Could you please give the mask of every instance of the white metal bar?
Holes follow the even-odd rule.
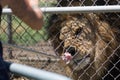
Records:
[[[57,74],[52,72],[47,72],[49,71],[42,70],[32,67],[28,66],[15,63],[11,63],[13,64],[10,64],[9,70],[13,73],[21,75],[35,80],[71,80],[71,79],[65,76]]]
[[[116,5],[112,6],[83,6],[79,7],[81,6],[73,7],[51,7],[45,8],[41,8],[43,12],[48,13],[80,13],[93,12],[120,12],[120,6]]]
[[[40,9],[45,13],[80,13],[93,12],[98,12],[96,13],[101,12],[120,12],[120,5],[111,5],[107,6],[83,6],[69,7],[44,7]],[[3,9],[3,13],[8,13],[8,14],[13,12],[10,10],[12,9]]]
[[[11,14],[12,12],[13,11],[9,8],[4,8],[2,12],[4,13],[2,14]]]

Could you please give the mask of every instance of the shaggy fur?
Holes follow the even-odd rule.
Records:
[[[84,14],[70,14],[54,15],[50,23],[52,23],[50,30],[50,33],[52,33],[50,37],[53,41],[53,43],[52,41],[54,47],[59,54],[59,56],[64,55],[64,52],[67,51],[71,52],[71,54],[73,57],[73,59],[69,62],[65,68],[67,75],[72,77],[75,80],[101,80],[102,78],[111,67],[111,62],[114,63],[118,61],[120,59],[118,58],[120,55],[118,54],[119,52],[119,40],[117,36],[118,32],[117,28],[110,25],[109,21],[105,20],[104,14],[97,14],[91,13],[88,13]],[[60,62],[64,65],[65,65],[64,61]],[[116,56],[117,54],[117,58],[116,60]],[[115,73],[110,73],[113,74]]]

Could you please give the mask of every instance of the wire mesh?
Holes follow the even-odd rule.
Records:
[[[103,13],[79,13],[71,14],[65,13],[67,14],[50,14],[48,13],[44,14],[44,25],[41,31],[35,31],[33,30],[27,25],[15,16],[11,14],[3,14],[2,19],[0,30],[0,38],[5,45],[4,46],[4,58],[8,61],[24,64],[25,64],[41,69],[62,74],[71,78],[74,80],[119,80],[120,78],[120,58],[119,51],[120,43],[119,39],[120,29],[119,31],[120,22],[119,24],[120,18],[120,13],[116,12],[108,13]],[[120,5],[120,1],[118,0],[48,0],[39,0],[39,7],[61,7],[68,6],[66,7],[73,6],[95,6],[102,5],[100,6],[106,5],[104,6],[115,5]],[[24,78],[18,75],[15,75],[11,74],[11,79],[16,80],[29,80],[26,78]],[[73,58],[69,62],[69,60],[67,57]],[[62,57],[63,60],[61,60],[61,55]]]

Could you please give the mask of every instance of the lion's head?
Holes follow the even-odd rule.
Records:
[[[72,72],[67,74],[73,74],[77,79],[80,77],[82,79],[80,76],[83,75],[85,80],[90,78],[87,78],[91,76],[94,78],[95,75],[96,77],[96,70],[99,69],[101,70],[97,72],[100,76],[104,71],[103,66],[105,67],[109,64],[106,61],[110,55],[112,55],[114,50],[118,45],[118,43],[114,34],[114,33],[111,28],[109,24],[105,21],[101,19],[100,18],[98,15],[91,13],[88,14],[76,14],[76,16],[71,15],[63,16],[67,18],[61,23],[60,37],[59,35],[59,38],[64,42],[63,47],[64,45],[62,56],[63,61],[68,65]],[[85,72],[85,70],[88,75],[89,76],[82,74]]]
[[[76,69],[81,68],[82,68],[88,65],[90,61],[90,54],[93,54],[93,52],[91,52],[94,46],[93,46],[95,42],[92,40],[95,40],[95,36],[94,29],[91,29],[93,28],[89,25],[91,24],[87,22],[89,21],[81,15],[79,15],[76,17],[69,16],[69,18],[61,24],[62,28],[60,32],[60,39],[63,40],[64,40],[64,49],[65,55],[68,54],[70,54],[72,58],[72,61],[70,61],[63,57],[64,59],[65,61],[66,59],[66,63],[69,63],[69,61],[71,65],[74,66],[73,68],[75,69],[76,66]],[[81,63],[82,64],[79,68],[78,65]],[[84,57],[84,61],[83,59]],[[84,62],[86,63],[83,63]]]

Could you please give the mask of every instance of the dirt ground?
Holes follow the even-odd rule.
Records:
[[[64,67],[59,64],[59,58],[55,58],[51,56],[41,54],[37,53],[34,52],[35,51],[40,51],[45,53],[46,54],[52,55],[57,57],[54,51],[54,50],[50,44],[46,42],[43,42],[32,46],[28,46],[27,45],[26,50],[20,49],[21,48],[12,47],[4,45],[4,59],[7,61],[17,63],[23,64],[40,69],[46,70],[52,72],[58,73],[59,74],[66,75],[64,71]],[[25,77],[19,75],[11,74],[11,80],[32,80]],[[33,51],[28,51],[31,50],[31,49],[35,50],[32,52]],[[10,54],[12,54],[11,58],[10,55]]]

